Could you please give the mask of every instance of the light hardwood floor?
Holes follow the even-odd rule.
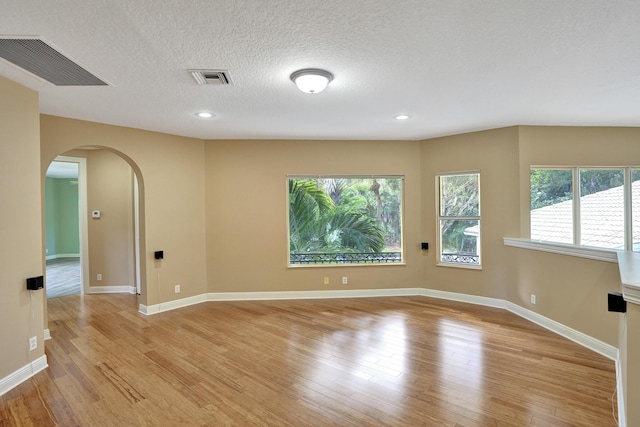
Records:
[[[48,302],[49,326],[53,338],[45,343],[50,368],[0,397],[0,426],[124,426],[137,425],[160,426],[506,426],[615,426],[612,395],[616,387],[614,362],[503,310],[419,297],[247,302],[209,302],[147,317],[138,313],[135,295],[110,295],[61,296]]]

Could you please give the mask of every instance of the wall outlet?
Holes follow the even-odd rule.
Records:
[[[30,338],[29,339],[29,350],[32,351],[36,350],[37,348],[37,337],[35,336]]]
[[[348,284],[348,280],[347,276],[343,276],[345,277],[342,277],[342,284],[344,285]]]
[[[97,279],[98,281],[102,281],[102,274],[97,274]]]
[[[530,301],[531,299],[531,304],[536,304],[536,296],[535,294],[531,294]]]
[[[181,292],[181,290],[180,285],[175,285],[174,288],[174,293],[176,293],[176,294]]]
[[[324,285],[328,285],[329,283],[329,277],[325,276],[323,281]]]

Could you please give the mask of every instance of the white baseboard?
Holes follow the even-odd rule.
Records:
[[[17,386],[48,367],[46,355],[44,355],[29,364],[21,368],[4,378],[0,380],[0,396]]]
[[[127,293],[132,294],[136,293],[136,286],[128,286],[89,286],[89,294],[116,293]]]
[[[622,369],[620,361],[619,354],[616,360],[616,362],[617,393],[618,413],[618,427],[627,427],[626,416],[626,409],[624,392],[624,388],[622,384]]]
[[[139,309],[140,313],[150,315],[172,310],[199,303],[210,301],[248,301],[271,300],[312,299],[358,298],[365,297],[402,296],[411,296],[424,295],[424,289],[414,288],[402,288],[400,289],[381,289],[347,290],[305,291],[285,291],[263,292],[239,292],[211,293],[199,295],[148,306],[140,304]]]
[[[80,258],[80,254],[57,254],[53,255],[48,255],[44,258],[47,260],[49,260],[61,258]]]
[[[401,288],[399,289],[374,289],[352,290],[331,290],[309,291],[286,291],[264,292],[244,292],[210,293],[207,294],[207,301],[244,301],[267,300],[315,299],[359,298],[374,297],[409,296],[415,296],[424,295],[424,289],[416,288]]]
[[[427,289],[423,289],[424,293],[423,294],[424,296],[455,301],[468,303],[472,304],[492,307],[506,309],[506,301],[501,299],[471,295],[469,294],[456,293],[445,291]]]
[[[614,361],[618,360],[618,349],[610,345],[564,325],[520,306],[507,301],[506,304],[506,309],[515,314],[577,343],[598,353]]]
[[[207,301],[207,294],[200,294],[202,295],[193,296],[149,306],[146,306],[142,304],[139,305],[139,312],[146,315],[150,315],[168,311],[192,305],[202,303]]]
[[[618,360],[618,349],[608,344],[539,314],[506,300],[435,290],[425,289],[425,296],[462,302],[505,309],[521,317],[539,325],[546,329],[558,334],[602,355],[614,361]]]

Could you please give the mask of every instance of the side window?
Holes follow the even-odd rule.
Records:
[[[631,190],[632,230],[632,237],[631,242],[633,251],[640,251],[640,169],[636,168],[632,168],[630,173],[631,177]]]
[[[468,173],[442,174],[437,176],[438,202],[439,251],[438,256],[438,264],[443,265],[473,267],[481,267],[481,253],[480,249],[481,233],[480,184],[480,172],[469,172]]]
[[[636,242],[640,241],[640,224],[639,215],[640,209],[635,206],[640,204],[640,171],[635,168],[551,168],[530,168],[530,236],[532,240],[539,240],[548,242],[570,244],[614,250],[637,249]]]
[[[574,240],[573,205],[573,169],[561,169],[531,168],[530,173],[530,239],[561,243],[573,244]]]

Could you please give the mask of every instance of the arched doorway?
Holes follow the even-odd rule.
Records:
[[[81,147],[64,153],[53,161],[76,164],[78,169],[77,185],[78,193],[77,199],[79,250],[77,255],[81,269],[80,293],[103,293],[122,292],[142,294],[145,290],[144,280],[143,237],[143,185],[140,170],[130,158],[114,150],[103,147]],[[45,181],[45,241],[53,234],[47,229],[46,194],[48,181]],[[57,254],[46,253],[44,258],[54,258]],[[45,242],[47,248],[56,246]]]

